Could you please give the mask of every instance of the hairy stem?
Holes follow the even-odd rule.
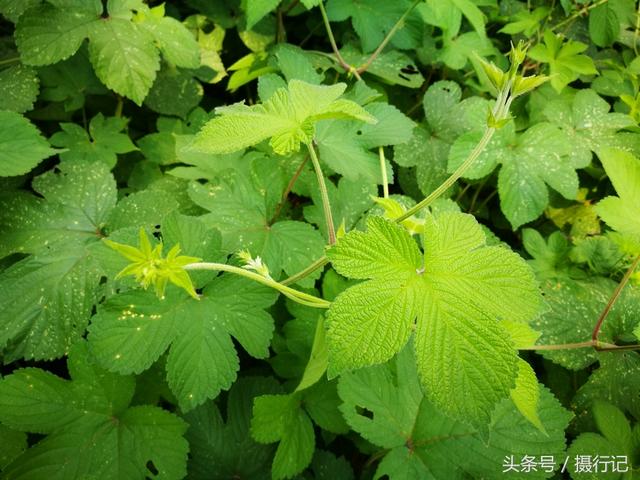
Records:
[[[309,275],[318,269],[326,265],[329,261],[328,256],[322,256],[307,267],[303,270],[280,282],[283,285],[289,285],[296,282],[305,277]]]
[[[608,302],[597,321],[592,333],[592,340],[596,343],[604,321],[609,314],[614,305],[618,299],[623,289],[626,285],[637,266],[640,261],[640,255],[638,255],[625,273],[625,274],[611,296]]]
[[[310,143],[307,145],[317,178],[317,180],[320,191],[323,209],[328,235],[329,245],[335,244],[336,239],[335,230],[331,208],[327,190],[323,173],[314,146]]]
[[[197,262],[185,266],[184,270],[205,270],[229,272],[252,280],[277,290],[290,299],[307,306],[318,308],[329,308],[331,303],[323,299],[294,289],[274,280],[243,268],[225,264],[208,262]]]
[[[389,197],[388,176],[387,175],[386,163],[383,146],[379,146],[379,153],[380,167],[382,179],[383,191],[383,196],[385,199]]]
[[[414,0],[410,6],[393,26],[376,49],[365,62],[364,64],[357,68],[357,73],[361,74],[365,72],[381,53],[392,38],[404,25],[405,20],[411,12],[422,0]]]

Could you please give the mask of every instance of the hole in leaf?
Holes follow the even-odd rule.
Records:
[[[152,461],[148,461],[146,465],[146,468],[155,476],[157,476],[159,472],[157,468],[155,466]]]

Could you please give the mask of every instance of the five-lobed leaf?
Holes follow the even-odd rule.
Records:
[[[532,274],[519,257],[503,247],[486,247],[483,231],[470,215],[446,213],[436,218],[428,217],[425,226],[423,256],[413,238],[401,227],[378,217],[369,218],[367,232],[350,232],[328,252],[335,270],[347,276],[369,280],[349,288],[337,297],[330,309],[328,318],[329,374],[335,375],[347,370],[386,361],[399,351],[409,338],[416,322],[414,343],[420,376],[430,398],[447,413],[476,425],[485,422],[492,406],[508,394],[515,381],[517,356],[509,335],[498,320],[529,321],[537,312],[539,299]]]
[[[255,145],[270,137],[270,144],[276,153],[283,155],[299,150],[301,143],[310,144],[315,134],[315,123],[320,120],[333,118],[356,119],[371,123],[375,122],[374,118],[360,106],[354,102],[340,98],[346,87],[345,83],[328,86],[314,85],[298,80],[291,80],[286,88],[280,88],[264,103],[260,105],[248,106],[240,103],[225,107],[220,107],[215,110],[219,115],[207,123],[196,138],[194,148],[211,153],[229,153]]]

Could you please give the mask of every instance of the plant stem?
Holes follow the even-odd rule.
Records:
[[[487,127],[482,137],[475,147],[464,162],[435,190],[420,202],[400,216],[394,219],[395,223],[399,223],[415,214],[429,205],[447,191],[457,180],[463,176],[466,171],[470,167],[483,151],[491,139],[496,130],[494,127]]]
[[[317,178],[317,180],[320,191],[322,202],[323,210],[327,227],[329,245],[334,245],[336,240],[335,231],[330,203],[324,177],[315,149],[312,143],[307,144],[307,145]]]
[[[268,225],[272,225],[277,219],[287,199],[289,194],[303,170],[309,158],[309,155],[307,155],[300,164],[293,176],[290,180],[284,192],[280,201],[276,207],[275,211],[271,219],[269,220]]]
[[[312,273],[316,270],[326,265],[329,261],[328,256],[322,256],[307,267],[303,270],[280,282],[283,285],[289,285],[296,282]]]
[[[365,62],[364,64],[357,68],[357,73],[360,74],[364,73],[377,58],[400,28],[404,27],[404,21],[411,12],[422,0],[414,0],[411,5],[389,31],[380,44]]]
[[[323,1],[320,0],[319,7],[331,46],[334,53],[337,59],[339,64],[349,73],[353,73],[358,80],[362,80],[357,69],[345,61],[340,52],[337,46],[330,24],[326,11],[324,7]]]
[[[123,98],[119,95],[117,95],[117,103],[116,108],[114,114],[115,117],[119,118],[122,116],[123,106]]]
[[[13,63],[20,61],[20,57],[12,57],[6,59],[0,60],[0,65],[5,65]]]
[[[381,174],[382,178],[383,192],[383,196],[385,199],[389,197],[388,179],[387,174],[386,163],[383,146],[379,146],[379,155]]]
[[[563,26],[573,21],[578,17],[597,7],[609,2],[609,0],[600,0],[596,2],[582,8],[568,17],[564,20],[553,26],[550,30],[554,31]]]
[[[252,280],[277,290],[289,298],[301,304],[316,308],[328,308],[332,303],[323,299],[294,289],[272,279],[242,268],[226,264],[206,262],[199,262],[186,265],[183,269],[188,270],[207,270],[229,272]]]
[[[604,321],[609,314],[612,308],[618,299],[623,289],[626,285],[637,266],[640,261],[640,255],[638,255],[625,273],[625,274],[611,296],[608,302],[597,321],[592,333],[592,341],[597,342],[600,331]]]

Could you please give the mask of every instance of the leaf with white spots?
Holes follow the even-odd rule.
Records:
[[[259,256],[269,268],[272,278],[278,278],[283,271],[286,275],[293,275],[321,256],[324,250],[324,241],[321,234],[312,225],[302,222],[290,220],[280,220],[270,224],[276,210],[275,202],[279,201],[284,184],[281,172],[276,167],[267,182],[260,184],[257,167],[253,169],[253,176],[238,172],[228,172],[217,184],[211,183],[203,185],[194,181],[189,187],[189,196],[198,205],[210,211],[201,218],[207,224],[220,230],[222,237],[223,249],[228,252],[236,252],[246,248],[254,257]],[[311,286],[313,281],[319,277],[320,271],[300,283],[305,286]],[[258,158],[257,162],[266,160]]]
[[[273,319],[264,310],[274,302],[276,297],[273,292],[253,282],[228,275],[222,275],[207,286],[199,301],[170,289],[165,299],[158,299],[153,292],[134,290],[114,296],[100,307],[89,328],[89,343],[96,358],[106,369],[123,374],[139,373],[147,369],[168,349],[167,380],[183,411],[188,411],[229,388],[235,379],[240,364],[230,336],[234,337],[253,357],[262,358],[267,356],[273,329]]]
[[[37,74],[34,69],[28,66],[18,65],[0,71],[0,89],[3,93],[0,99],[0,110],[9,110],[20,113],[23,113],[32,109],[38,95],[40,82]]]
[[[141,105],[156,77],[156,73],[160,67],[160,58],[159,53],[153,42],[153,37],[132,22],[118,18],[111,18],[92,25],[89,49],[90,58],[98,77],[105,85],[119,94],[127,97],[134,101],[137,105]]]
[[[99,240],[101,230],[105,224],[109,214],[115,206],[117,197],[115,181],[105,164],[64,164],[58,166],[57,170],[52,170],[33,179],[32,187],[40,196],[33,195],[24,191],[4,196],[0,195],[0,258],[15,252],[26,253],[37,253],[46,251],[53,246],[62,245],[69,248]]]
[[[502,165],[498,177],[498,187],[501,209],[514,229],[539,217],[549,203],[548,185],[567,199],[575,199],[578,191],[578,177],[575,169],[585,165],[576,165],[570,155],[572,146],[565,133],[556,126],[549,123],[540,123],[532,126],[520,135],[516,135],[514,127],[512,122],[495,134],[491,142],[478,158],[470,170],[464,175],[468,178],[481,178],[491,173],[498,164]],[[468,156],[482,135],[476,131],[459,137],[452,146],[449,156],[449,170],[452,171],[460,166]]]
[[[101,275],[101,271],[90,257],[86,248],[79,247],[68,249],[59,249],[28,257],[14,264],[0,274],[0,289],[3,293],[0,297],[0,348],[4,349],[3,354],[6,362],[20,358],[49,360],[63,356],[73,344],[82,338],[94,305],[98,298],[97,291]]]
[[[39,369],[32,368],[20,369],[0,381],[0,421],[19,431],[48,434],[12,462],[3,472],[6,478],[45,478],[58,479],[87,478],[144,480],[157,470],[157,478],[183,478],[186,474],[188,444],[183,436],[188,426],[182,419],[158,407],[148,405],[130,406],[135,386],[134,378],[110,374],[96,366],[89,355],[85,343],[81,342],[71,350],[68,362],[71,380],[66,380]]]
[[[42,136],[36,127],[25,117],[15,112],[0,110],[0,176],[13,176],[25,174],[31,170],[43,160],[56,153]]]
[[[115,167],[117,160],[117,154],[124,154],[138,149],[131,141],[128,134],[121,132],[126,128],[127,120],[121,117],[114,117],[106,118],[100,113],[91,119],[88,131],[74,123],[61,123],[62,131],[55,133],[50,140],[54,146],[66,148],[68,150],[60,154],[60,158],[64,161],[89,162],[98,161],[104,162],[109,168]]]

